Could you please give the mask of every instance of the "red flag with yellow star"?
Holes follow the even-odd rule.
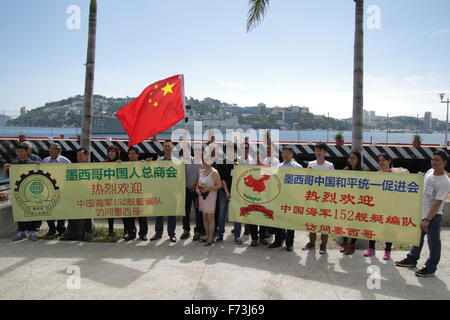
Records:
[[[129,146],[137,144],[152,136],[154,136],[172,127],[185,117],[184,98],[183,75],[177,75],[154,83],[150,85],[132,102],[124,107],[115,114],[128,134],[129,138]]]

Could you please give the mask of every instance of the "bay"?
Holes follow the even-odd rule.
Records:
[[[5,137],[16,137],[22,134],[28,137],[33,137],[48,138],[48,137],[59,138],[61,134],[66,138],[76,138],[81,132],[81,128],[59,128],[37,127],[12,127],[0,126],[0,136]],[[301,130],[297,131],[291,130],[280,130],[280,141],[299,142],[334,142],[334,136],[337,131],[315,130]],[[364,131],[364,142],[377,144],[394,143],[411,144],[415,133],[411,132],[391,132],[387,135],[385,131]],[[435,132],[433,133],[423,133],[421,134],[423,144],[435,144],[440,145],[444,144],[445,132]],[[93,138],[120,138],[127,139],[127,134],[94,134]],[[352,138],[351,131],[343,131],[345,142],[351,142]],[[170,138],[170,134],[157,135],[157,138],[162,139]],[[207,135],[195,135],[194,139],[208,139]]]

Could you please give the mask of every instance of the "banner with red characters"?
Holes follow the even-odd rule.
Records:
[[[237,165],[234,169],[231,201],[229,207],[229,215],[230,221],[324,234],[335,236],[394,242],[417,245],[419,243],[422,201],[423,176],[415,174],[367,172],[363,171],[301,169],[297,168]]]

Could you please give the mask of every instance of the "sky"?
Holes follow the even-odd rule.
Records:
[[[179,0],[165,1],[143,0],[98,0],[97,49],[94,92],[109,97],[138,96],[147,85],[175,74],[185,74],[185,96],[201,99],[210,97],[242,106],[253,106],[264,102],[268,107],[307,106],[314,114],[328,114],[339,119],[352,116],[354,20],[354,0],[272,0],[264,21],[252,32],[246,33],[247,0]],[[441,103],[437,93],[445,92],[450,96],[450,0],[365,0],[364,85],[364,109],[376,111],[377,115],[406,115],[423,117],[424,111],[431,111],[434,117],[445,121],[446,105]],[[15,0],[0,2],[0,112],[17,117],[22,106],[32,109],[47,103],[83,93],[87,44],[89,0]],[[72,5],[80,9],[80,27],[75,26],[77,14],[69,10]]]

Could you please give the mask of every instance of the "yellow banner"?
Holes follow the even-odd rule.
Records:
[[[155,162],[129,162],[117,163],[113,162],[95,163],[23,165],[12,165],[10,170],[11,176],[11,187],[14,221],[63,220],[93,218],[115,218],[149,216],[184,216],[185,192],[185,164],[176,164],[171,161],[157,161]]]
[[[235,222],[327,234],[334,236],[385,241],[419,245],[422,204],[423,175],[334,170],[318,170],[281,167],[270,167],[239,165],[234,170],[231,200],[229,208],[229,219]]]

